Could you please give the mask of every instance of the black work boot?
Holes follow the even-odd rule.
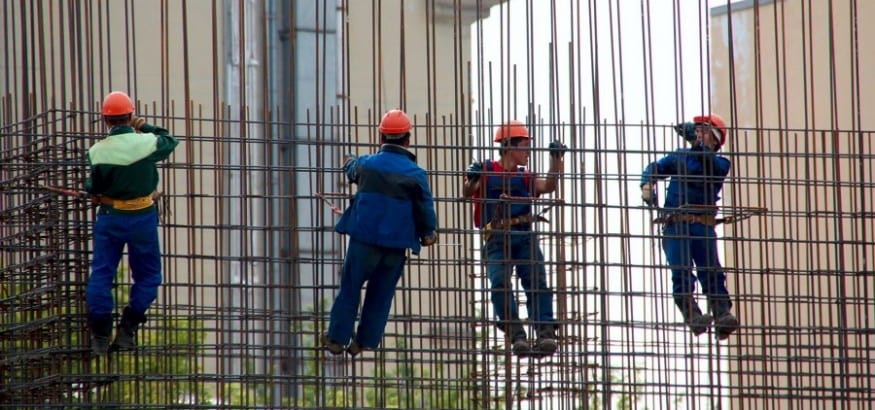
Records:
[[[347,353],[354,357],[365,350],[367,349],[362,345],[354,338],[350,344],[347,348]]]
[[[329,337],[328,333],[323,333],[321,336],[321,343],[324,349],[333,355],[338,355],[344,352],[344,346],[338,342],[334,341]]]
[[[524,327],[520,323],[515,323],[510,326],[510,330],[505,333],[510,341],[511,350],[514,355],[528,355],[531,351],[531,346],[529,343]]]
[[[122,317],[117,328],[116,337],[111,346],[114,351],[127,351],[136,349],[136,333],[139,325],[146,322],[146,315],[135,312],[130,306],[126,306],[123,311]]]
[[[112,317],[107,315],[99,318],[93,318],[89,317],[88,323],[91,331],[91,344],[92,354],[99,356],[104,355],[109,351],[111,333],[112,329]]]
[[[684,319],[684,322],[695,336],[698,336],[707,331],[711,324],[713,319],[711,315],[703,314],[692,295],[675,296],[675,302],[681,312]]]
[[[715,336],[719,340],[725,340],[734,332],[739,329],[740,325],[738,319],[729,312],[732,306],[731,300],[728,295],[708,295],[709,307],[715,318],[714,323]]]
[[[734,332],[739,329],[740,323],[735,316],[728,312],[724,312],[724,313],[716,317],[715,322],[714,320],[715,335],[718,340],[725,340]]]
[[[535,353],[541,356],[548,356],[554,354],[558,348],[558,338],[555,331],[555,326],[551,324],[547,325],[540,325],[538,328],[537,339],[534,348]]]

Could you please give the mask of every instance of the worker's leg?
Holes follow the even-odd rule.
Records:
[[[520,322],[515,297],[512,290],[511,280],[513,267],[510,261],[511,257],[511,246],[510,241],[506,239],[507,235],[493,237],[485,244],[483,252],[486,263],[487,275],[490,281],[491,291],[491,299],[495,314],[499,320],[497,327],[504,332],[513,340],[520,338],[525,339],[525,331]]]
[[[513,258],[516,264],[516,271],[526,294],[527,299],[526,303],[529,316],[535,326],[539,329],[545,326],[555,329],[555,319],[553,309],[553,292],[547,283],[544,256],[537,242],[535,234],[515,236]]]
[[[160,254],[160,245],[158,235],[158,216],[156,211],[144,215],[130,216],[125,217],[129,226],[126,241],[128,246],[129,260],[133,284],[130,290],[128,305],[124,308],[113,345],[117,350],[128,350],[136,348],[136,336],[139,325],[146,321],[146,312],[157,297],[158,288],[162,282],[162,278]]]
[[[717,247],[717,236],[713,227],[695,223],[692,227],[693,238],[691,245],[691,253],[696,264],[698,277],[702,287],[703,293],[707,296],[710,310],[714,316],[714,328],[716,337],[720,340],[726,339],[739,328],[740,324],[737,318],[730,313],[732,305],[726,283],[726,277],[720,262]]]
[[[362,347],[369,349],[376,349],[379,345],[383,336],[394,297],[397,284],[403,274],[406,258],[404,249],[391,249],[381,248],[382,257],[377,267],[368,277],[364,303],[362,307],[361,318],[355,338]]]
[[[114,307],[113,297],[111,291],[122,255],[124,244],[124,222],[119,220],[119,216],[104,214],[99,214],[93,229],[93,253],[91,271],[86,290],[86,302],[88,310],[89,322],[101,321],[105,318],[110,318]],[[106,332],[107,336],[111,330],[110,324],[110,330]]]
[[[726,277],[720,262],[718,253],[716,233],[712,227],[700,224],[693,224],[691,228],[692,232],[691,253],[697,267],[697,275],[702,287],[702,293],[708,296],[710,309],[716,318],[729,311],[732,306],[726,286]]]
[[[373,247],[350,238],[346,256],[342,269],[339,291],[331,309],[328,333],[328,339],[345,347],[351,339],[361,297],[361,289],[366,279],[376,268],[381,256],[375,253]]]
[[[674,302],[682,314],[684,321],[695,335],[699,335],[707,331],[712,319],[709,315],[703,315],[701,310],[696,301],[694,295],[696,278],[692,273],[692,265],[693,261],[690,248],[691,244],[689,224],[682,223],[664,225],[662,244],[672,275],[673,294]]]
[[[534,233],[517,237],[513,254],[518,275],[526,294],[528,314],[535,328],[537,338],[534,345],[534,352],[539,355],[551,355],[558,349],[558,338],[556,334],[557,327],[553,311],[553,293],[547,284],[544,257]]]
[[[158,289],[162,281],[160,245],[158,231],[158,220],[157,211],[145,215],[131,216],[126,217],[130,223],[127,238],[129,261],[133,283],[130,292],[128,305],[130,306],[133,313],[139,316],[145,315],[146,311],[157,298]]]
[[[109,350],[112,328],[112,313],[114,305],[112,293],[112,286],[122,255],[124,245],[122,225],[117,223],[117,216],[106,214],[98,214],[94,229],[92,268],[86,290],[86,302],[88,313],[88,324],[91,331],[91,347],[94,354],[99,355],[105,354]]]

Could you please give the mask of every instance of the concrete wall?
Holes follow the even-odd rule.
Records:
[[[871,348],[875,339],[869,331],[875,310],[870,298],[874,288],[869,259],[875,225],[865,213],[871,208],[873,192],[865,183],[871,180],[871,162],[860,155],[871,152],[875,118],[867,114],[875,110],[875,79],[866,74],[875,68],[875,55],[867,51],[875,32],[875,3],[853,3],[855,15],[847,2],[764,1],[756,9],[751,1],[734,4],[730,15],[725,5],[711,10],[711,102],[713,111],[724,115],[735,128],[728,139],[734,165],[724,199],[734,206],[767,206],[769,215],[727,227],[727,237],[740,238],[726,241],[726,263],[733,272],[729,281],[744,328],[736,342],[730,343],[730,353],[744,357],[762,357],[763,361],[751,360],[732,362],[732,386],[737,389],[732,408],[816,408],[812,398],[834,398],[853,408],[864,408],[873,382],[870,372]]]

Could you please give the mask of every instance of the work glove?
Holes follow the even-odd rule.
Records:
[[[641,186],[641,198],[645,204],[651,207],[658,207],[658,202],[657,195],[654,184],[648,183]]]
[[[549,145],[549,149],[551,157],[556,158],[561,158],[566,152],[568,147],[558,140],[553,140]]]
[[[132,116],[130,122],[130,126],[136,131],[140,132],[146,123],[145,119],[141,117]]]
[[[427,247],[432,245],[436,243],[438,239],[437,233],[435,232],[430,235],[420,238],[420,245],[424,247]]]
[[[691,122],[683,122],[685,123],[678,124],[673,127],[677,133],[687,141],[693,143],[697,140],[696,131],[696,125]]]
[[[466,177],[469,182],[476,182],[481,176],[483,172],[483,166],[482,162],[478,161],[474,161],[468,168],[466,172]]]

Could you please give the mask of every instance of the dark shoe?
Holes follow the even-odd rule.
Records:
[[[101,356],[107,354],[109,350],[110,344],[110,337],[108,336],[99,335],[92,333],[91,338],[91,344],[92,354],[97,356]]]
[[[527,355],[531,353],[531,346],[525,336],[521,337],[518,337],[513,340],[511,344],[511,350],[514,355]]]
[[[135,350],[137,346],[136,339],[136,335],[139,325],[146,322],[146,315],[134,312],[130,305],[124,308],[121,320],[117,328],[116,337],[112,344],[111,349],[114,351],[128,351]]]
[[[740,321],[730,313],[726,312],[715,319],[714,324],[716,338],[719,340],[725,340],[734,332],[740,328]]]
[[[354,338],[353,340],[350,344],[347,349],[347,353],[351,355],[351,356],[355,356],[367,349],[356,340]]]
[[[107,354],[110,346],[110,339],[112,328],[112,318],[109,314],[105,316],[98,318],[89,317],[88,324],[91,331],[91,349],[93,354],[99,356]]]
[[[117,329],[116,337],[112,344],[112,351],[131,351],[135,350],[137,346],[136,341],[136,328],[124,327],[120,325]]]
[[[547,356],[554,354],[558,348],[558,338],[552,325],[549,325],[541,328],[538,333],[538,337],[534,346],[534,351],[540,355]]]
[[[698,336],[706,332],[711,325],[713,319],[711,315],[698,313],[691,318],[689,320],[685,321],[692,333],[696,336]]]
[[[675,296],[675,302],[683,316],[684,322],[695,336],[698,336],[706,332],[711,325],[713,319],[711,315],[703,314],[692,295]]]
[[[321,337],[321,341],[323,348],[333,355],[337,355],[342,354],[344,350],[344,346],[337,342],[331,340],[327,333],[323,333]]]

